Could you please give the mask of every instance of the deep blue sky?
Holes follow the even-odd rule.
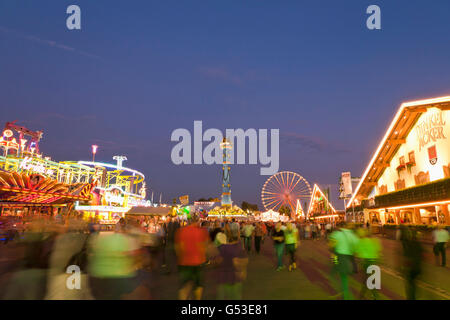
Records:
[[[341,172],[349,170],[354,177],[360,175],[401,101],[450,95],[450,1],[364,1],[360,0],[300,1],[223,0],[167,1],[134,0],[130,1],[0,0],[0,105],[2,122],[16,120],[34,130],[45,130],[40,150],[58,160],[90,160],[90,144],[99,144],[98,160],[112,161],[112,155],[123,154],[130,159],[124,164],[146,173],[149,189],[162,193],[165,201],[187,193],[194,199],[220,195],[221,168],[216,165],[174,166],[170,159],[170,133],[177,128],[192,129],[194,120],[203,120],[203,128],[280,128],[280,169],[298,172],[312,184],[330,185],[333,196],[337,196],[337,182]],[[267,177],[260,175],[258,166],[232,166],[232,199],[239,203],[243,200],[260,204],[260,189]],[[66,27],[66,8],[71,4],[80,5],[82,12],[82,31],[69,31]],[[369,31],[366,27],[366,8],[372,4],[380,5],[382,12],[382,30]],[[337,207],[343,208],[343,201],[334,201]]]

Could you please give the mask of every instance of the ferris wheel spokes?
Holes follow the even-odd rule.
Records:
[[[263,204],[266,210],[277,210],[283,206],[290,207],[291,213],[296,211],[296,206],[297,202],[310,197],[312,192],[309,182],[298,174],[290,171],[282,171],[272,176],[264,183],[261,195]]]

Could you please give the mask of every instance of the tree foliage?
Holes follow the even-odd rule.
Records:
[[[251,204],[245,201],[243,201],[241,205],[242,210],[247,211],[247,210],[252,211],[258,211],[258,206],[255,204]]]

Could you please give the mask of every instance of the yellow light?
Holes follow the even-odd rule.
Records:
[[[332,208],[333,212],[336,212],[335,208],[332,205],[329,200],[323,193],[319,187],[318,188],[317,184],[314,184],[311,201],[310,202],[308,209],[308,215],[310,214],[312,205],[313,199],[316,201],[318,200],[318,196],[316,199],[315,194],[316,189],[320,194],[321,194],[324,199],[326,199],[331,208]]]
[[[339,217],[339,216],[338,214],[335,214],[331,215],[327,215],[323,216],[313,217],[310,219],[319,219],[326,218]]]
[[[420,100],[409,102],[404,103],[403,102],[402,107],[409,107],[422,105],[426,105],[445,102],[450,102],[450,96],[445,96],[443,97],[434,98],[428,99]]]
[[[444,200],[446,201],[434,202],[424,203],[408,205],[393,207],[388,207],[383,209],[390,210],[394,210],[399,209],[410,208],[426,206],[434,206],[439,205],[450,204],[450,200]]]

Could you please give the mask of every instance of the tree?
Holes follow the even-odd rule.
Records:
[[[285,205],[284,205],[280,207],[278,211],[280,212],[278,213],[289,216],[291,213],[291,208],[289,206]]]
[[[241,209],[245,211],[249,210],[250,211],[258,211],[258,206],[255,204],[251,204],[245,201],[243,201],[241,205]]]
[[[220,200],[216,197],[217,198],[210,197],[209,198],[205,199],[207,198],[201,198],[196,201],[200,202],[219,202]]]

